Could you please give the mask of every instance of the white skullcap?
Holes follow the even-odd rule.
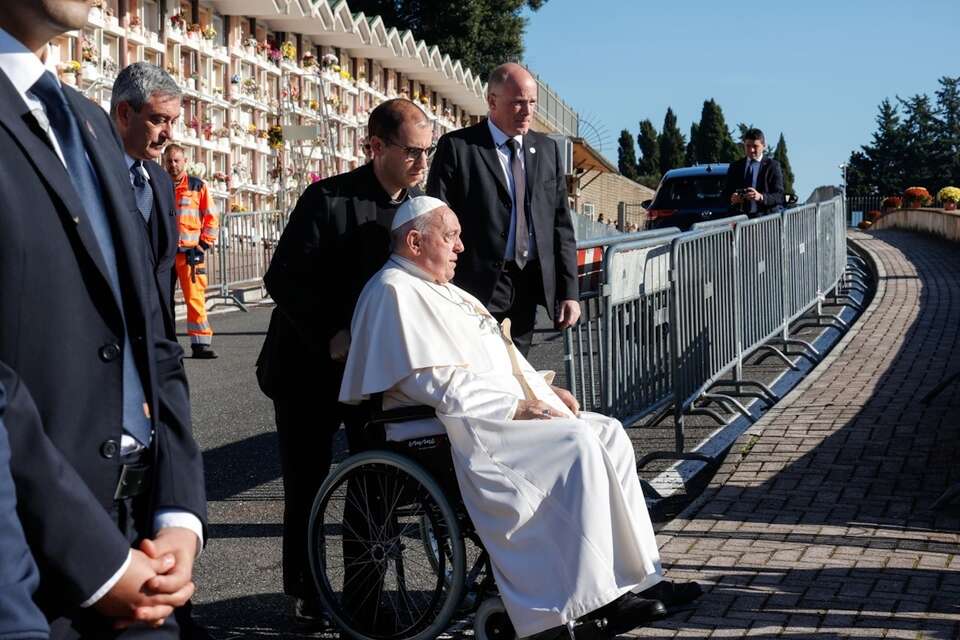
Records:
[[[420,216],[428,213],[441,207],[448,207],[447,203],[442,200],[428,196],[418,196],[406,200],[397,210],[391,226],[391,231],[395,230],[401,226]]]

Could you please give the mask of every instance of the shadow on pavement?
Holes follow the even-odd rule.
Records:
[[[276,432],[270,431],[214,448],[203,453],[208,501],[218,501],[228,499],[277,479],[281,476]]]
[[[672,566],[676,570],[690,569],[726,574],[688,611],[656,624],[659,629],[683,629],[683,638],[709,638],[717,628],[737,638],[738,629],[752,638],[801,638],[850,636],[879,637],[892,630],[918,633],[915,637],[940,640],[955,640],[958,623],[942,617],[960,615],[960,574],[932,569],[847,568],[795,569],[752,568],[739,573],[737,568],[718,565],[691,566],[680,563]],[[769,635],[762,632],[763,627],[770,627]],[[938,620],[931,619],[931,614],[941,616]]]

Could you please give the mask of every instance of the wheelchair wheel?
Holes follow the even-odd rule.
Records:
[[[482,602],[476,613],[474,621],[474,633],[476,640],[516,640],[516,633],[503,604],[500,598],[488,598]]]
[[[308,533],[311,568],[321,601],[341,628],[357,640],[432,640],[445,630],[463,595],[465,576],[465,550],[454,512],[437,483],[418,463],[390,451],[368,451],[348,458],[325,480],[314,502]]]

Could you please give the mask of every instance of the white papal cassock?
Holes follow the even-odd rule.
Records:
[[[437,285],[413,263],[395,255],[364,287],[351,326],[352,340],[339,400],[353,404],[383,391],[385,408],[414,404],[433,405],[449,436],[453,460],[465,505],[488,552],[501,596],[518,634],[522,637],[572,621],[631,590],[640,592],[663,579],[655,537],[637,477],[633,447],[618,421],[586,411],[576,418],[525,359],[515,351],[521,373],[535,396],[568,417],[543,420],[511,420],[523,392],[496,322],[476,299],[452,284]]]

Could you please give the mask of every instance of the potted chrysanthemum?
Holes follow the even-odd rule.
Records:
[[[917,208],[928,205],[933,201],[927,189],[923,187],[910,187],[904,191],[904,195],[903,197],[906,208]]]
[[[943,188],[938,192],[937,197],[942,205],[944,210],[952,211],[957,209],[957,205],[960,200],[960,188],[948,186]]]

